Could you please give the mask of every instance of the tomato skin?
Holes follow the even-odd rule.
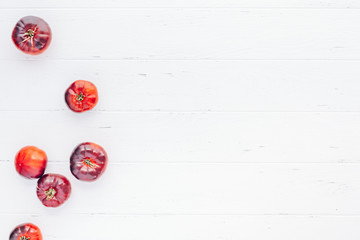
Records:
[[[22,148],[17,154],[15,158],[15,163],[16,171],[25,178],[34,179],[41,177],[44,173],[47,165],[47,158],[46,153],[42,150],[36,147],[32,146],[27,146],[23,148]]]
[[[37,55],[43,53],[49,46],[51,41],[52,35],[51,30],[48,24],[42,19],[38,17],[32,16],[27,16],[20,19],[16,24],[12,33],[12,39],[16,47],[20,50],[27,54],[33,55]]]
[[[9,240],[41,240],[43,239],[42,236],[40,229],[35,225],[31,223],[27,223],[19,225],[18,226],[14,228],[10,235]]]
[[[73,83],[70,86],[66,91],[65,94],[65,100],[68,106],[72,111],[77,112],[82,112],[90,110],[97,104],[98,100],[98,92],[96,86],[92,83],[88,81],[82,80],[78,80]]]
[[[37,196],[44,206],[49,207],[57,207],[61,205],[70,197],[71,191],[71,186],[70,182],[66,177],[59,174],[45,174],[38,180],[37,187]]]
[[[72,173],[78,180],[85,181],[94,181],[102,175],[106,169],[108,161],[107,153],[100,145],[93,143],[89,142],[85,142],[78,145],[74,150],[70,158],[70,169]]]

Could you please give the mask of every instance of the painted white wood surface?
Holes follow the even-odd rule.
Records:
[[[53,36],[52,47],[38,59],[88,60],[93,59],[116,59],[129,60],[148,59],[152,60],[205,59],[309,59],[348,59],[359,60],[360,50],[358,43],[360,39],[360,10],[336,9],[325,10],[321,9],[259,9],[247,10],[236,8],[184,8],[172,9],[154,8],[150,9],[142,8],[135,8],[125,9],[66,9],[30,10],[26,9],[18,10],[0,10],[0,28],[7,32],[11,32],[17,20],[22,16],[31,14],[40,16],[46,19],[53,29]],[[30,59],[11,46],[3,49],[0,59]],[[12,44],[8,36],[4,33],[0,38],[0,45],[8,46]]]
[[[1,162],[1,174],[12,183],[3,187],[3,191],[12,196],[11,203],[14,207],[10,211],[6,207],[1,209],[1,214],[32,214],[37,215],[58,214],[107,215],[243,215],[324,215],[339,216],[343,215],[356,216],[360,215],[360,195],[356,193],[360,186],[360,182],[356,181],[360,168],[360,164],[283,164],[189,163],[138,163],[110,164],[107,174],[100,180],[92,184],[76,181],[71,175],[68,164],[62,163],[53,163],[48,166],[48,172],[57,172],[66,176],[72,180],[73,193],[66,205],[56,209],[45,209],[36,196],[35,181],[30,181],[18,178],[11,162]]]
[[[123,1],[115,0],[89,0],[85,1],[57,0],[52,1],[44,0],[34,0],[30,1],[18,0],[14,0],[10,1],[6,1],[2,2],[0,8],[14,8],[18,9],[27,8],[35,9],[42,8],[107,8],[122,7],[129,8],[134,7],[145,8],[164,7],[168,8],[189,7],[193,7],[202,8],[206,7],[211,8],[226,7],[231,8],[235,7],[244,8],[319,8],[323,9],[334,8],[341,8],[345,9],[360,8],[360,3],[356,0],[280,0],[202,0],[121,0]]]
[[[267,239],[292,239],[296,240],[311,239],[320,239],[324,238],[332,240],[345,238],[351,240],[358,240],[360,236],[358,231],[354,231],[358,226],[360,218],[356,217],[306,216],[261,216],[217,215],[213,216],[209,215],[120,215],[113,216],[105,215],[70,215],[65,217],[73,219],[70,221],[62,221],[65,216],[61,214],[43,216],[25,215],[18,215],[16,219],[25,221],[30,217],[39,224],[48,226],[43,231],[46,235],[48,239],[84,239],[84,232],[88,233],[86,239],[92,240],[107,239],[169,239],[180,240],[187,239],[191,240],[206,239],[236,239],[242,238],[250,240]],[[12,220],[2,223],[7,228],[11,229],[13,225],[18,223]],[[75,231],[73,222],[76,222],[76,229],[82,229]],[[3,234],[1,235],[5,240],[7,235]],[[112,223],[110,224],[98,224],[101,223]],[[68,229],[64,232],[62,228]],[[68,236],[71,231],[71,237]],[[241,236],[237,238],[233,236]],[[114,225],[116,229],[114,232]]]
[[[4,137],[0,138],[0,144],[6,151],[1,152],[0,160],[7,161],[12,161],[17,150],[26,145],[37,145],[48,152],[49,161],[67,163],[72,151],[78,143],[89,140],[93,141],[102,145],[107,149],[113,163],[264,163],[360,163],[360,154],[358,143],[360,136],[360,113],[354,113],[238,113],[182,113],[148,112],[100,112],[96,111],[86,114],[77,115],[68,111],[1,111],[2,119],[0,131]],[[16,129],[8,126],[16,125]]]
[[[101,99],[96,110],[103,111],[199,111],[205,112],[212,111],[353,111],[358,111],[360,107],[360,89],[358,85],[360,73],[360,61],[198,61],[168,61],[164,60],[158,61],[103,61],[99,60],[89,61],[51,61],[1,60],[0,64],[7,81],[1,85],[9,91],[3,92],[0,101],[0,110],[54,110],[61,111],[67,108],[63,99],[64,92],[74,79],[88,79],[100,86],[99,91]]]
[[[7,239],[12,227],[23,222],[34,222],[42,228],[45,239],[64,240],[87,239],[92,240],[113,239],[138,240],[149,239],[200,240],[327,239],[332,240],[359,239],[360,215],[360,87],[359,83],[360,71],[360,2],[356,0],[273,0],[206,0],[148,0],[125,1],[103,0],[71,1],[16,0],[0,2],[0,85],[3,90],[0,97],[0,170],[2,193],[0,205],[0,239]],[[23,179],[17,175],[13,166],[13,158],[18,149],[29,144],[43,148],[49,156],[48,172],[58,172],[72,179],[73,193],[69,201],[59,209],[45,209],[35,196],[35,182]],[[46,19],[53,28],[54,38],[51,46],[45,54],[35,57],[25,56],[11,44],[10,34],[15,23],[23,15],[37,15]],[[109,153],[110,164],[107,172],[97,183],[87,184],[76,181],[68,169],[68,159],[73,147],[83,141],[93,141],[104,146]],[[66,109],[63,93],[70,83],[78,79],[91,80],[99,87],[100,101],[94,112],[75,114]]]

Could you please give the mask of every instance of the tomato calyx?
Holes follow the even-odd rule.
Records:
[[[88,166],[86,167],[95,168],[100,166],[94,163],[93,162],[90,158],[86,158],[84,159],[83,160],[84,165]]]
[[[23,35],[25,35],[25,39],[21,42],[25,42],[29,40],[30,38],[31,44],[33,47],[34,45],[34,37],[37,30],[36,26],[34,29],[28,29],[26,33]]]
[[[79,95],[78,93],[76,96],[76,100],[80,102],[84,100],[86,96],[87,95],[84,95],[81,91]]]
[[[35,34],[37,29],[35,27],[33,31],[33,29],[27,29],[29,30],[25,33],[25,37],[26,36],[31,38],[34,37]]]
[[[30,237],[22,236],[21,236],[19,240],[30,240]]]
[[[56,194],[56,190],[53,188],[52,188],[48,189],[48,190],[44,192],[46,196],[46,199],[49,200],[54,198]]]

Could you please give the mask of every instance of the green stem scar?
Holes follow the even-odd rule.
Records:
[[[56,193],[56,190],[53,188],[48,189],[50,190],[45,191],[45,194],[47,197],[46,196],[47,200],[53,199]]]
[[[83,101],[86,96],[81,92],[82,93],[78,94],[77,93],[76,100],[80,102]]]
[[[21,42],[25,42],[29,40],[29,38],[33,47],[34,45],[34,37],[37,30],[36,28],[32,29],[28,29],[26,33],[23,35],[25,35],[25,39]]]
[[[19,240],[30,240],[30,237],[22,236],[21,236]]]
[[[100,167],[98,165],[92,162],[90,158],[85,158],[84,160],[83,158],[83,163],[87,166],[91,168],[93,168]]]
[[[29,29],[25,34],[25,36],[30,37],[30,38],[34,37],[35,33],[36,30]]]

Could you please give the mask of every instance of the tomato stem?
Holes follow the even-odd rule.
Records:
[[[48,189],[50,190],[45,191],[45,195],[47,196],[47,200],[53,199],[56,193],[56,190],[53,188]]]
[[[83,101],[86,96],[81,92],[79,93],[81,94],[77,94],[76,100],[80,102]]]
[[[86,158],[84,159],[83,160],[84,164],[89,167],[92,168],[100,167],[98,165],[92,162],[90,158]]]
[[[37,30],[36,27],[33,29],[28,29],[26,33],[24,34],[26,38],[21,42],[25,42],[30,39],[32,46],[34,46],[34,37]]]
[[[19,240],[30,240],[30,237],[22,236],[21,236]]]
[[[37,29],[31,30],[33,29],[29,29],[25,34],[26,36],[31,38],[34,37],[36,30]]]

